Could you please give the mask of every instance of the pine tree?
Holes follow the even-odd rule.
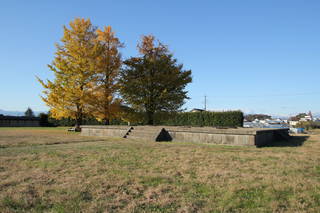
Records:
[[[154,113],[162,111],[170,112],[179,110],[187,97],[186,85],[192,81],[191,70],[183,70],[183,64],[177,64],[177,61],[169,51],[167,47],[159,42],[156,44],[154,36],[143,36],[140,44],[138,44],[138,48],[141,55],[140,57],[132,57],[124,62],[125,67],[120,74],[120,92],[127,104],[138,111],[145,111],[147,118],[147,123],[150,125],[154,124]]]
[[[26,117],[35,117],[33,110],[29,107],[28,107],[24,114]]]

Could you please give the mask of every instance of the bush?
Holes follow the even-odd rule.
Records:
[[[160,113],[156,114],[155,118],[156,124],[161,125],[184,126],[201,126],[224,127],[243,127],[243,122],[244,116],[241,111],[227,111],[223,112],[183,112],[164,114],[166,113]]]
[[[39,123],[40,121],[40,126],[45,127],[46,127],[50,126],[49,122],[48,118],[49,120],[49,118],[48,114],[44,113],[40,113],[39,116],[40,119]]]
[[[74,126],[76,122],[75,119],[69,118],[56,119],[51,117],[49,117],[48,120],[49,125],[52,126]],[[83,125],[104,125],[104,122],[98,120],[94,118],[84,118],[82,124]],[[121,120],[115,119],[114,119],[110,121],[110,125],[125,125],[128,123]]]
[[[320,127],[320,122],[308,121],[302,121],[298,123],[298,124],[294,127],[303,128],[307,130],[314,129],[319,129]]]
[[[200,126],[223,127],[243,127],[244,114],[240,111],[211,112],[207,112],[177,112],[173,113],[163,112],[157,112],[154,117],[155,125],[181,126]],[[48,120],[49,125],[54,126],[75,126],[75,120],[70,118],[64,118],[59,120],[49,117]],[[131,125],[147,125],[147,119],[144,112],[135,112],[135,119],[131,121]],[[94,118],[83,118],[83,125],[104,125],[104,123],[99,121]],[[110,125],[127,125],[127,122],[119,119],[114,119],[110,121]]]

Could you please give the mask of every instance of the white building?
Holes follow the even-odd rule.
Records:
[[[299,121],[289,121],[289,125],[292,126],[293,126],[297,125]]]

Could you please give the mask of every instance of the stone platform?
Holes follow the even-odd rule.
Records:
[[[164,141],[183,142],[206,143],[229,145],[254,146],[264,146],[276,140],[288,140],[289,138],[288,129],[270,129],[248,128],[234,128],[220,129],[209,127],[195,127],[161,126],[81,126],[82,130],[81,135],[87,136],[117,137],[150,141]]]

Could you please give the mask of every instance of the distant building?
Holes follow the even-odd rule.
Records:
[[[287,123],[283,120],[279,119],[271,120],[273,119],[266,119],[262,120],[256,119],[251,122],[244,122],[244,123],[243,127],[250,128],[287,128],[289,127]]]
[[[206,110],[195,108],[189,111],[192,112],[202,112]]]
[[[291,126],[295,126],[300,122],[298,121],[289,121],[289,125]]]
[[[300,117],[300,121],[313,121],[313,117],[311,111],[309,111],[309,113],[305,116],[301,118]]]

